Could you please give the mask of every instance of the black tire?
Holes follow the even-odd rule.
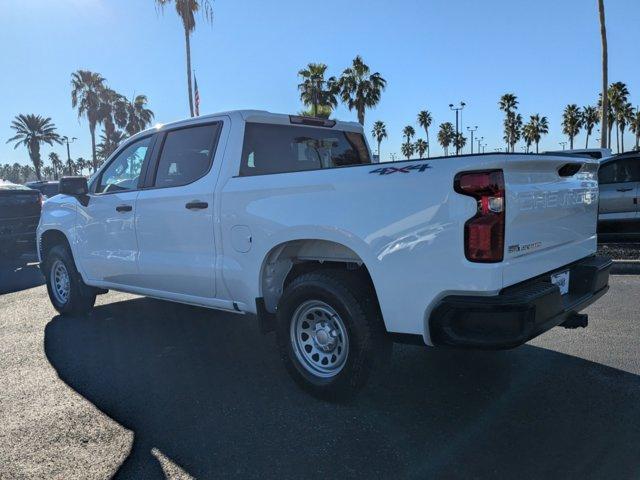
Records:
[[[96,298],[96,290],[85,284],[76,268],[72,255],[67,246],[63,245],[57,245],[50,250],[43,262],[43,270],[46,280],[47,289],[51,303],[58,312],[63,315],[81,315],[87,313],[93,308]],[[54,292],[54,283],[52,270],[58,261],[62,263],[66,269],[69,277],[69,289],[66,301],[62,301]]]
[[[385,336],[385,330],[373,289],[353,272],[338,270],[319,270],[314,272],[303,274],[292,281],[283,294],[278,305],[276,331],[279,353],[289,373],[299,386],[314,396],[327,400],[347,400],[352,397],[364,387],[374,366],[383,363],[387,363],[391,352],[392,344]],[[348,340],[348,353],[341,370],[328,378],[314,374],[296,352],[293,338],[292,325],[297,310],[312,301],[319,301],[331,307],[338,315],[346,329]]]

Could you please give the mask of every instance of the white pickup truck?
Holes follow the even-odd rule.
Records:
[[[515,347],[559,324],[568,327],[586,326],[586,316],[576,313],[607,292],[610,260],[595,256],[598,201],[597,162],[590,158],[525,154],[484,154],[373,164],[361,125],[257,111],[232,111],[164,125],[133,136],[115,151],[89,182],[79,176],[62,179],[61,193],[45,202],[38,230],[39,254],[52,304],[61,314],[82,315],[93,307],[96,295],[110,289],[245,314],[256,314],[263,332],[276,331],[281,356],[294,379],[313,394],[326,397],[349,396],[363,386],[374,363],[390,352],[391,340],[447,347],[494,349]]]

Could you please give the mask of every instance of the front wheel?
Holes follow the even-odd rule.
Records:
[[[96,295],[95,290],[85,284],[76,268],[72,256],[65,246],[59,245],[52,248],[48,253],[44,263],[44,270],[49,297],[54,307],[59,313],[80,315],[89,312],[95,303]]]
[[[385,338],[384,329],[372,288],[352,273],[339,270],[323,270],[300,275],[286,289],[279,303],[277,313],[277,336],[280,353],[288,372],[301,387],[315,396],[327,399],[339,400],[351,397],[364,386],[375,363],[387,361],[392,344]]]

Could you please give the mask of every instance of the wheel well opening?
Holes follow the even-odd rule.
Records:
[[[62,232],[58,230],[46,230],[42,235],[40,241],[40,259],[44,262],[50,250],[54,247],[58,245],[63,245],[69,247],[69,243],[66,236]]]
[[[275,313],[279,300],[287,286],[300,275],[314,271],[325,269],[343,269],[350,272],[361,279],[364,285],[369,286],[377,302],[374,284],[365,263],[354,251],[341,244],[323,240],[298,240],[285,243],[275,248],[268,254],[262,269],[261,289],[265,307],[268,312]]]

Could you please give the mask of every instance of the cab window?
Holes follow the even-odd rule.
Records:
[[[372,163],[363,137],[360,133],[320,128],[271,124],[247,123],[245,127],[245,133],[240,174],[246,176],[331,168]]]
[[[213,124],[178,129],[167,133],[158,164],[153,186],[159,188],[180,186],[189,184],[206,175],[211,166],[215,146],[221,126],[220,122]]]
[[[599,171],[599,184],[623,183],[640,181],[640,159],[622,159],[624,160],[611,161],[602,166]]]
[[[96,187],[95,193],[108,193],[135,190],[138,188],[138,183],[142,169],[152,137],[147,137],[131,144],[124,149],[105,169],[101,174]]]

